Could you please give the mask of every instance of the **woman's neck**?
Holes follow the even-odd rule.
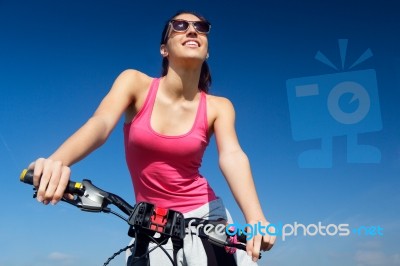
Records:
[[[172,97],[178,99],[178,98],[193,99],[199,90],[198,86],[200,75],[201,69],[196,70],[188,69],[177,69],[169,67],[167,75],[163,79],[163,85],[165,89],[166,93],[167,93]]]

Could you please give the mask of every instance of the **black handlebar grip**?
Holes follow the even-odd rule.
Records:
[[[246,240],[247,236],[246,235],[242,233],[238,233],[237,236],[237,240],[242,243],[246,244],[247,242],[247,238]]]
[[[69,193],[74,194],[81,196],[83,196],[84,195],[85,189],[83,185],[79,182],[69,181],[69,182],[66,188],[65,193]],[[20,177],[20,181],[28,184],[33,185],[33,170],[24,169],[21,174]]]
[[[240,230],[237,230],[235,236],[236,234],[237,241],[242,242],[240,243],[246,244],[247,242],[247,235]],[[229,228],[229,233],[230,231],[231,235],[235,232],[235,229]]]

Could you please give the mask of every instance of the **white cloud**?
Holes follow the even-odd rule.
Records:
[[[73,256],[63,253],[59,252],[58,252],[54,252],[50,253],[47,257],[49,260],[56,261],[69,261],[73,259]]]
[[[57,252],[53,252],[48,255],[47,258],[51,260],[66,260],[71,258],[71,256],[70,255],[59,252],[55,251]]]

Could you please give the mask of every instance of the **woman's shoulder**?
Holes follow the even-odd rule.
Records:
[[[135,69],[127,69],[123,71],[122,71],[117,78],[123,81],[131,83],[134,85],[141,87],[141,85],[145,85],[150,84],[153,78],[142,72]]]
[[[234,118],[234,113],[235,113],[233,104],[232,103],[228,98],[224,97],[207,94],[207,107],[209,119],[210,121],[214,121],[219,117],[232,116],[232,114]]]
[[[207,94],[207,102],[209,106],[217,111],[226,111],[229,109],[233,109],[233,105],[231,101],[227,98],[226,97],[218,96]]]
[[[121,72],[118,76],[114,82],[115,87],[120,88],[125,88],[127,93],[134,99],[140,98],[143,93],[146,93],[153,79],[153,78],[142,72],[134,69],[126,69]]]

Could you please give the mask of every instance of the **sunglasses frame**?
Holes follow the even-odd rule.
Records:
[[[179,33],[183,33],[187,31],[189,28],[191,24],[197,33],[201,34],[205,34],[205,35],[209,34],[209,33],[211,29],[211,24],[205,21],[199,20],[201,21],[191,21],[180,19],[174,19],[170,21],[168,25],[168,29],[165,35],[164,41],[163,42],[165,43],[171,33],[172,30]],[[177,30],[173,27],[173,23],[175,22],[179,22],[181,21],[186,22],[188,25],[186,29],[184,30]],[[203,32],[198,30],[195,24],[196,23],[200,23],[198,22],[208,24],[209,28],[207,32]]]

